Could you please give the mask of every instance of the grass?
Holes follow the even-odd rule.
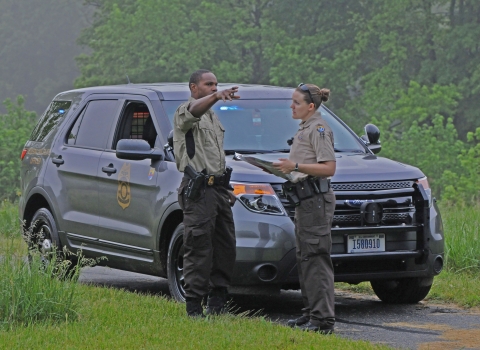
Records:
[[[447,269],[452,272],[465,272],[477,274],[480,272],[480,204],[473,206],[464,206],[456,207],[452,205],[446,205],[441,207],[442,218],[444,223],[446,260],[445,264]]]
[[[296,348],[309,349],[389,349],[386,347],[376,346],[366,342],[352,341],[333,336],[322,336],[290,329],[259,318],[224,316],[203,320],[191,320],[185,316],[184,306],[157,296],[140,295],[119,290],[80,285],[78,286],[82,301],[79,319],[76,323],[67,322],[55,325],[43,324],[13,329],[8,332],[0,332],[0,344],[4,344],[5,348],[14,349],[36,348],[51,349],[55,348],[72,349],[186,349],[292,349]]]
[[[298,348],[313,349],[319,347],[326,349],[388,349],[367,342],[347,340],[334,336],[321,336],[290,329],[259,317],[235,316],[224,316],[195,321],[186,317],[185,306],[158,296],[141,295],[120,290],[76,284],[79,271],[78,267],[71,278],[64,278],[66,272],[61,265],[52,264],[43,265],[37,254],[30,263],[26,260],[27,246],[21,235],[15,205],[3,202],[0,209],[0,349],[31,349],[35,348],[56,349],[148,349],[152,348],[177,349],[183,348],[236,349],[289,349]]]
[[[141,295],[124,291],[77,284],[73,281],[48,278],[48,283],[40,287],[32,287],[34,284],[23,283],[21,288],[11,288],[17,275],[24,273],[23,278],[34,278],[40,274],[28,274],[15,269],[11,266],[23,266],[26,249],[18,227],[16,206],[2,202],[0,209],[0,301],[8,291],[28,290],[33,294],[44,293],[42,297],[18,304],[26,309],[45,310],[45,305],[59,303],[61,296],[47,297],[46,289],[67,291],[66,296],[70,296],[70,303],[65,303],[55,311],[44,314],[49,316],[9,319],[0,313],[4,326],[0,333],[0,349],[51,348],[86,349],[97,349],[202,348],[221,349],[225,348],[258,349],[322,348],[329,349],[387,349],[367,342],[352,341],[333,336],[326,337],[290,329],[268,321],[260,317],[223,316],[204,320],[191,320],[185,316],[184,306],[157,296]],[[480,211],[479,207],[442,209],[446,235],[447,269],[437,277],[427,300],[456,303],[466,307],[480,306],[478,293],[480,289],[477,245],[479,222],[475,214]],[[362,293],[374,294],[368,283],[362,283],[354,287],[338,283],[336,287]],[[16,298],[5,298],[5,300],[19,300],[18,293]]]

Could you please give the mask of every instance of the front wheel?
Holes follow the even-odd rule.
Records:
[[[425,298],[428,294],[433,283],[433,277],[428,277],[426,278],[407,278],[395,280],[386,280],[370,281],[372,288],[377,296],[384,302],[394,304],[410,304],[417,303]]]
[[[183,262],[184,248],[183,241],[184,227],[183,223],[180,223],[175,230],[172,236],[169,246],[167,258],[167,273],[169,289],[172,297],[179,302],[185,302],[185,293],[184,286],[185,284],[183,270]]]

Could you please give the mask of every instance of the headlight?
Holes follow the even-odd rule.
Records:
[[[256,184],[232,182],[231,184],[234,188],[234,193],[242,204],[249,210],[256,213],[275,215],[286,215],[284,208],[272,187],[268,184]]]
[[[419,179],[415,182],[422,185],[425,191],[428,198],[429,208],[432,204],[432,196],[431,189],[428,182],[427,177],[424,177]]]

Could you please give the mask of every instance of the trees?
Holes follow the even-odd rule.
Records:
[[[23,147],[31,132],[36,117],[36,113],[27,111],[24,107],[24,98],[20,95],[14,104],[9,98],[4,102],[7,112],[6,114],[0,114],[0,200],[8,199],[13,201],[19,195],[20,175],[20,157]]]

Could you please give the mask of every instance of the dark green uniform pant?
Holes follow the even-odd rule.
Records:
[[[335,324],[334,301],[334,278],[333,267],[330,255],[332,243],[331,236],[331,229],[335,205],[335,195],[331,189],[326,193],[316,194],[311,198],[302,201],[296,209],[295,215],[296,233],[296,257],[302,296],[304,304],[303,314],[310,317],[312,322],[322,326],[329,326]]]
[[[186,297],[193,298],[200,298],[206,295],[211,288],[226,288],[230,282],[236,257],[236,243],[233,216],[229,200],[227,189],[222,186],[207,186],[199,199],[193,201],[184,195],[184,189],[189,180],[184,178],[179,189],[179,202],[184,214],[184,253],[183,268]]]

